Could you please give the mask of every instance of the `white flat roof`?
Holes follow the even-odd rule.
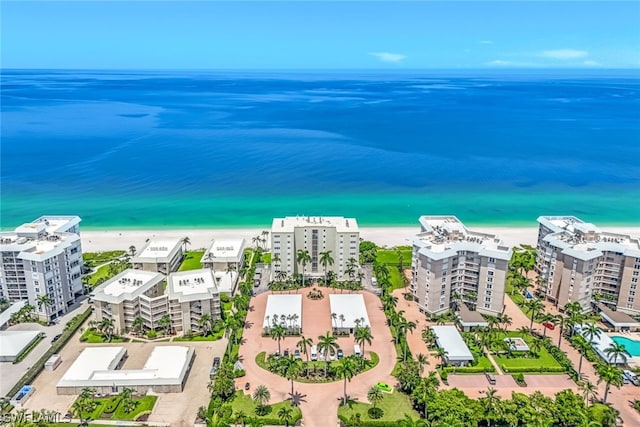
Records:
[[[231,239],[219,240],[215,239],[208,249],[203,255],[201,262],[211,261],[212,262],[239,262],[242,258],[245,247],[245,239]]]
[[[162,259],[170,257],[171,253],[182,245],[182,239],[178,238],[165,238],[161,239],[152,239],[140,252],[135,255],[134,259],[145,258]]]
[[[60,381],[57,387],[69,387],[111,385],[151,385],[180,384],[186,374],[188,365],[194,354],[194,349],[186,346],[156,346],[142,369],[114,369],[126,352],[124,347],[110,347],[88,348],[83,351]],[[90,350],[96,350],[104,354],[99,355]]]
[[[158,283],[164,280],[164,276],[160,273],[149,271],[131,269],[127,269],[96,288],[92,293],[94,298],[100,301],[113,302],[120,302],[126,299],[132,299],[142,294]]]
[[[330,294],[329,297],[330,301],[331,313],[335,313],[338,317],[338,320],[334,322],[332,318],[332,325],[336,324],[342,328],[356,328],[356,319],[364,319],[364,321],[360,323],[360,326],[371,326],[363,296],[360,294]],[[344,321],[339,320],[340,315],[344,316]]]
[[[17,312],[29,302],[26,300],[22,300],[13,303],[6,309],[0,314],[0,329],[7,323],[8,323],[12,315]]]
[[[39,331],[2,331],[0,334],[0,358],[15,357],[19,355],[29,344],[35,340],[40,333]]]
[[[297,216],[295,217],[274,218],[272,225],[272,232],[293,232],[298,227],[319,227],[336,228],[336,232],[347,233],[358,233],[359,231],[358,225],[355,218],[316,216]]]
[[[430,326],[436,335],[437,345],[448,353],[447,354],[446,358],[451,361],[472,361],[474,358],[471,352],[462,338],[459,332],[455,326],[447,325],[441,326]]]
[[[111,370],[117,365],[126,352],[125,348],[121,346],[107,347],[89,347],[84,349],[62,377],[61,381],[78,381],[90,379],[95,371],[100,371]]]
[[[214,274],[217,283],[218,291],[221,293],[226,293],[228,294],[232,292],[238,276],[238,273],[234,271],[225,272],[215,271]]]
[[[265,317],[263,320],[263,329],[273,325],[273,319],[275,315],[280,316],[284,315],[289,316],[296,314],[298,317],[296,321],[296,327],[302,327],[302,294],[289,294],[285,295],[268,295],[265,313]],[[290,324],[289,322],[285,321],[284,325]]]
[[[36,223],[45,223],[46,227],[46,231],[51,234],[58,232],[65,232],[69,229],[77,225],[81,222],[81,218],[78,216],[52,215],[44,215],[31,222]]]
[[[219,292],[213,274],[212,269],[205,269],[191,270],[171,273],[167,278],[170,299],[177,298],[180,302],[208,298],[214,294]]]
[[[609,364],[614,364],[614,358],[606,353],[605,354],[605,350],[611,346],[615,342],[605,332],[600,329],[600,335],[593,337],[591,342],[592,346],[598,355]],[[574,328],[588,341],[586,331],[586,325],[578,325]],[[619,357],[615,360],[615,364],[624,364],[629,358],[628,354],[626,359]]]

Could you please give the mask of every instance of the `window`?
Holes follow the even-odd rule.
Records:
[[[489,263],[495,263],[496,261],[496,259],[492,257],[491,256],[488,260]]]
[[[488,275],[491,276],[495,275],[494,274],[494,271],[488,271]]]

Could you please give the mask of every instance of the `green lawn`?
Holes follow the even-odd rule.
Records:
[[[405,414],[409,414],[412,418],[416,419],[420,418],[419,414],[413,409],[409,399],[405,394],[395,390],[390,394],[384,392],[384,399],[376,407],[383,409],[383,416],[377,420],[372,420],[368,415],[368,410],[374,406],[370,404],[362,402],[362,403],[351,402],[344,406],[341,405],[338,410],[338,416],[344,421],[356,420],[359,414],[361,421],[396,421],[404,418]],[[350,391],[347,387],[347,393]]]
[[[542,346],[539,352],[539,357],[535,358],[531,357],[525,357],[527,353],[514,352],[512,357],[507,357],[507,354],[493,355],[494,359],[499,366],[509,372],[530,372],[557,371],[563,371],[562,367],[548,351]],[[523,337],[522,333],[517,331],[509,331],[507,336],[512,337]],[[526,343],[530,346],[533,339],[530,333],[523,336]],[[504,333],[498,334],[501,340],[506,337]]]
[[[390,267],[389,270],[389,281],[391,282],[392,286],[392,291],[396,289],[404,288],[404,284],[402,278],[402,276],[398,269],[394,267]]]
[[[261,256],[261,262],[265,264],[270,264],[271,262],[271,253],[269,252],[267,253],[263,253]]]
[[[79,341],[90,343],[103,343],[107,342],[104,337],[92,328],[85,331],[82,335]],[[115,343],[129,342],[129,340],[125,338],[117,337],[112,337],[110,342]]]
[[[116,410],[110,418],[110,419],[114,420],[131,421],[143,411],[151,411],[153,408],[157,399],[157,396],[143,396],[145,397],[133,398],[133,399],[137,404],[135,409],[129,413],[124,412],[122,403],[119,404]],[[94,410],[88,414],[83,414],[83,418],[100,419],[108,403],[111,399],[111,397],[107,397],[103,398],[97,398],[93,399],[97,404]]]
[[[252,399],[250,395],[246,395],[243,391],[237,391],[236,395],[231,404],[234,415],[243,412],[247,417],[256,418],[265,421],[269,420],[273,423],[280,424],[278,412],[283,407],[290,407],[291,405],[290,401],[285,401],[270,405],[271,409],[270,413],[263,416],[258,416],[255,411],[256,407],[256,403]],[[292,407],[292,421],[289,425],[294,425],[302,417],[300,409],[296,407]]]
[[[186,271],[190,270],[201,269],[202,265],[200,261],[204,255],[204,251],[188,251],[185,255],[182,263],[178,270],[179,271]]]
[[[111,277],[109,270],[109,265],[105,265],[101,267],[100,267],[97,271],[89,276],[88,283],[91,287],[95,287],[97,284],[98,280],[102,278],[107,279]]]
[[[117,259],[126,253],[124,250],[118,250],[114,251],[96,252],[91,252],[83,253],[82,257],[84,265],[88,267],[94,267],[109,261]]]
[[[390,249],[378,249],[376,255],[376,260],[378,263],[391,265],[397,267],[399,263],[398,248],[403,258],[403,268],[407,268],[411,267],[412,251],[411,247],[407,246],[401,246],[396,248]]]
[[[191,337],[175,337],[173,340],[174,342],[179,341],[214,341],[218,340],[222,338],[224,334],[224,330],[222,330],[218,332],[211,335],[204,336],[200,335],[195,335]]]

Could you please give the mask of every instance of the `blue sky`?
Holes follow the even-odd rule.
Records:
[[[153,1],[79,1],[63,2],[8,1],[1,2],[1,59],[3,68],[175,69],[383,69],[569,68],[640,68],[640,2],[550,1],[470,1],[367,2],[363,1],[328,2],[292,1],[287,2]]]

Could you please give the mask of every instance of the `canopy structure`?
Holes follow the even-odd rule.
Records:
[[[619,311],[615,311],[610,308],[604,304],[599,304],[598,308],[599,308],[602,319],[613,326],[615,330],[631,330],[640,329],[640,322],[636,320],[629,315],[623,312]]]
[[[266,333],[270,333],[271,328],[276,325],[281,325],[289,332],[302,331],[302,294],[289,294],[287,295],[268,295],[265,314],[263,321],[263,328]]]
[[[442,326],[431,326],[431,329],[435,332],[437,345],[446,352],[445,360],[450,364],[461,365],[465,365],[474,360],[473,356],[456,327],[449,325]]]
[[[0,362],[13,362],[22,351],[30,345],[37,339],[41,332],[37,331],[4,331],[0,333]]]
[[[370,327],[370,323],[364,299],[361,294],[329,294],[332,322],[334,329],[344,332],[352,332],[357,327]]]

